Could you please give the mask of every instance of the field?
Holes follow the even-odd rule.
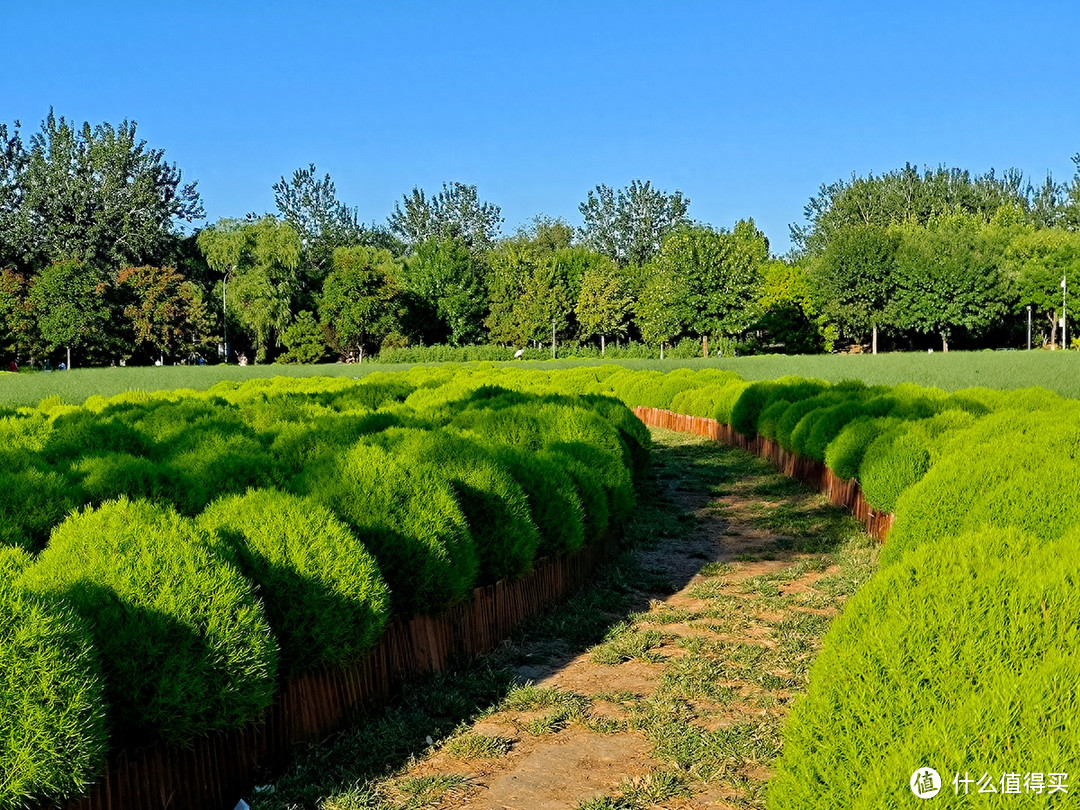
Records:
[[[745,358],[778,378],[759,380],[698,362],[663,373],[646,363],[449,364],[350,378],[266,379],[216,383],[208,390],[92,396],[80,407],[53,398],[1,418],[0,544],[0,636],[0,662],[18,676],[0,696],[0,715],[34,740],[42,727],[58,736],[37,753],[38,782],[13,788],[25,796],[61,796],[90,779],[119,730],[180,742],[257,718],[273,692],[275,672],[353,660],[372,644],[391,612],[435,611],[466,598],[473,586],[520,576],[538,556],[565,553],[640,515],[633,504],[648,476],[651,438],[627,406],[663,408],[727,423],[759,453],[774,445],[858,481],[869,505],[896,518],[877,567],[853,574],[837,619],[820,591],[788,618],[799,661],[744,673],[767,679],[789,670],[810,687],[785,718],[747,733],[761,744],[734,765],[705,743],[730,739],[718,719],[686,714],[702,697],[686,694],[660,713],[684,712],[685,748],[662,755],[665,777],[707,794],[719,785],[745,790],[746,806],[784,810],[909,807],[908,779],[915,767],[936,766],[942,773],[1035,774],[1060,782],[1080,753],[1080,601],[1077,597],[1080,529],[1080,403],[1047,389],[1002,390],[1032,382],[1068,381],[1072,355],[1034,354],[827,358],[832,369],[804,358]],[[731,672],[725,631],[710,646],[639,614],[611,631],[590,660],[603,666],[664,655]],[[775,507],[771,528],[781,545],[798,538],[785,488],[772,482],[743,492],[741,519],[746,527]],[[678,731],[658,714],[665,681],[622,706],[660,746]],[[908,383],[868,385],[839,370],[902,371],[915,375],[958,369],[947,391]],[[683,619],[722,618],[749,594],[736,577],[706,584],[725,605],[681,604]],[[758,596],[803,598],[805,560],[754,583]],[[141,380],[188,382],[207,369],[153,369]],[[759,700],[738,686],[739,676],[708,700]],[[176,656],[147,671],[141,641]],[[630,783],[591,807],[629,807]],[[36,693],[71,693],[45,717]],[[709,689],[689,670],[670,687]],[[112,372],[86,372],[82,395]],[[589,717],[585,700],[556,723]],[[732,551],[733,536],[722,530],[715,551]],[[221,673],[206,664],[216,656],[236,663]],[[61,690],[41,676],[55,670],[64,676]],[[671,494],[689,504],[689,491],[680,485]],[[729,480],[714,493],[744,491]],[[840,376],[837,383],[795,375]],[[703,505],[687,522],[709,518]],[[527,727],[541,716],[517,717]]]
[[[975,386],[1013,390],[1037,385],[1070,398],[1080,398],[1080,353],[1036,351],[1028,352],[982,352],[918,354],[767,356],[681,360],[564,360],[493,364],[497,367],[560,369],[586,365],[611,364],[633,369],[668,371],[684,368],[695,369],[707,368],[733,371],[748,380],[764,380],[787,376],[811,377],[833,382],[856,378],[870,385],[895,385],[906,382],[952,391]],[[311,366],[276,365],[143,367],[98,369],[76,369],[69,372],[0,374],[0,404],[19,407],[34,405],[47,396],[59,396],[64,403],[79,404],[91,395],[110,396],[130,390],[152,391],[181,388],[204,390],[223,380],[242,380],[279,376],[297,377],[324,376],[358,378],[377,371],[401,371],[409,366],[373,364],[327,364]]]

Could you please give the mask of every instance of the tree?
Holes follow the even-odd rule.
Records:
[[[878,328],[884,324],[884,314],[892,294],[894,257],[899,243],[899,233],[877,224],[854,224],[835,231],[818,258],[809,264],[809,273],[823,307],[823,314],[831,320],[845,337],[861,342],[866,335],[871,335],[873,354],[877,353]]]
[[[72,349],[85,347],[105,334],[110,321],[109,310],[105,296],[107,285],[105,278],[96,270],[75,259],[52,263],[34,278],[30,292],[30,303],[47,352],[62,346],[66,348],[68,369],[72,367]]]
[[[955,213],[932,220],[926,228],[912,222],[899,227],[899,241],[895,261],[896,290],[887,313],[889,320],[900,328],[940,335],[943,351],[948,351],[950,340],[959,328],[976,335],[995,324],[1007,311],[1007,291],[1002,247],[986,231],[986,224],[970,214]]]
[[[603,184],[588,192],[587,199],[578,206],[584,220],[581,232],[582,243],[621,264],[644,265],[659,252],[665,236],[685,222],[689,202],[680,191],[669,194],[653,188],[648,181],[633,180],[628,187],[616,191]]]
[[[282,335],[282,342],[287,351],[278,357],[277,362],[284,363],[310,364],[320,361],[326,354],[327,344],[324,330],[310,311],[302,311]]]
[[[487,295],[484,266],[461,239],[432,237],[419,244],[406,262],[402,288],[432,305],[443,329],[441,339],[458,346],[479,341],[483,335],[483,321],[487,307]]]
[[[500,207],[494,204],[480,201],[477,186],[458,182],[444,183],[441,191],[429,198],[424,191],[416,187],[397,204],[388,219],[389,230],[411,250],[431,238],[459,239],[474,253],[479,254],[491,246],[497,237],[503,220]]]
[[[253,338],[257,362],[263,362],[292,318],[292,307],[300,288],[298,274],[302,250],[299,236],[291,226],[269,215],[257,220],[222,220],[199,233],[198,244],[210,266],[223,277],[226,310]]]
[[[687,328],[695,332],[702,342],[703,355],[708,357],[708,336],[735,336],[744,333],[757,317],[753,304],[761,266],[768,260],[768,241],[750,219],[737,223],[731,232],[720,231],[704,226],[685,226],[667,236],[655,264],[657,272],[678,279],[686,291]]]
[[[131,327],[136,347],[147,344],[159,355],[194,352],[208,345],[210,324],[203,296],[197,286],[188,281],[172,267],[144,266],[120,270],[116,278],[117,284],[126,295],[123,312]]]
[[[337,199],[335,186],[328,172],[321,180],[317,178],[315,165],[311,164],[306,168],[296,169],[290,181],[282,177],[272,186],[277,209],[283,220],[292,226],[300,237],[303,246],[305,270],[313,286],[320,284],[329,270],[333,251],[338,247],[358,244],[363,241],[365,229],[359,223],[355,209],[350,209]]]
[[[756,342],[769,352],[789,354],[806,354],[832,350],[837,337],[836,326],[822,315],[816,287],[812,282],[804,264],[773,260],[763,265],[760,282],[756,291],[756,308],[760,315],[753,327]]]
[[[92,128],[88,122],[79,129],[50,111],[39,132],[33,136],[25,161],[13,160],[22,167],[16,171],[16,207],[14,232],[18,235],[20,262],[30,269],[77,256],[83,264],[112,272],[118,267],[159,263],[167,255],[176,236],[174,228],[177,221],[191,221],[203,215],[202,206],[194,183],[181,185],[181,171],[165,162],[163,150],[148,149],[145,141],[137,139],[135,122],[124,121],[117,129],[106,122]],[[9,178],[7,192],[0,192],[12,200]]]
[[[853,174],[851,180],[822,185],[817,195],[804,207],[806,226],[791,225],[791,236],[796,248],[814,256],[819,255],[836,232],[855,225],[876,225],[884,227],[909,222],[926,225],[934,219],[959,211],[987,222],[1003,206],[1019,206],[1026,212],[1030,206],[1029,196],[1035,192],[1029,183],[1025,188],[1021,172],[1009,169],[999,177],[991,170],[985,174],[972,176],[967,170],[942,166],[921,171],[909,163],[901,169],[877,176],[858,177]]]
[[[690,316],[686,306],[687,292],[683,279],[670,274],[658,272],[647,282],[635,306],[635,318],[644,343],[660,346],[660,356],[663,360],[664,345],[672,342],[685,333]]]
[[[337,348],[343,359],[355,357],[361,362],[366,351],[373,349],[396,328],[400,314],[396,299],[401,266],[388,251],[364,247],[335,249],[332,261],[332,269],[325,282],[319,305],[320,320],[329,330],[332,344]]]
[[[10,268],[0,271],[0,350],[14,354],[18,358],[26,356],[32,359],[40,339],[37,333],[37,325],[32,311],[29,293],[29,286],[24,276]]]
[[[14,267],[21,260],[29,235],[27,222],[22,210],[23,186],[27,155],[21,139],[19,122],[15,122],[10,132],[6,124],[0,123],[0,267]]]
[[[588,268],[584,273],[575,311],[582,338],[587,339],[597,335],[600,339],[602,355],[606,350],[606,340],[608,336],[625,334],[632,301],[616,268],[610,263]]]
[[[1023,310],[1030,304],[1042,322],[1042,344],[1056,349],[1062,295],[1061,282],[1064,277],[1080,280],[1080,234],[1057,229],[1036,230],[1029,228],[1016,236],[1005,251],[1016,303]]]

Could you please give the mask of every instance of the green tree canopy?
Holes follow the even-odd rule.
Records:
[[[1022,309],[1030,305],[1040,317],[1042,345],[1056,346],[1059,333],[1058,322],[1062,300],[1061,280],[1068,278],[1070,283],[1080,283],[1080,233],[1054,229],[1037,229],[1029,228],[1016,235],[1005,251],[1016,304]]]
[[[666,273],[655,273],[645,285],[635,305],[635,319],[645,343],[660,346],[662,359],[664,345],[672,342],[685,333],[691,318],[686,302],[688,295],[684,281],[681,277]]]
[[[885,324],[885,312],[894,290],[893,264],[900,237],[899,231],[876,224],[853,224],[836,231],[820,255],[809,264],[809,273],[822,305],[822,314],[834,324],[841,335],[860,343],[869,335],[873,335],[875,348],[878,328]]]
[[[575,312],[583,340],[596,336],[600,338],[603,354],[607,337],[625,334],[633,302],[618,270],[610,261],[606,260],[586,269],[583,274]]]
[[[432,237],[420,243],[405,263],[402,288],[432,305],[442,327],[440,339],[457,346],[480,341],[483,336],[483,323],[487,308],[486,270],[481,262],[461,239]]]
[[[47,352],[63,346],[67,351],[67,366],[71,368],[71,352],[99,342],[107,335],[110,322],[110,310],[106,299],[107,281],[99,271],[75,259],[52,263],[33,279],[29,301]]]
[[[960,329],[976,335],[996,324],[1008,310],[1008,290],[1004,271],[1003,246],[981,218],[970,214],[954,213],[933,220],[924,228],[913,222],[898,227],[899,241],[895,261],[896,290],[887,313],[890,322],[901,328],[941,336],[943,350],[947,351],[950,339]]]
[[[690,201],[679,191],[669,194],[652,187],[649,181],[634,180],[628,187],[617,190],[602,184],[589,191],[586,200],[578,206],[584,220],[580,234],[583,244],[621,264],[644,265],[659,252],[665,236],[687,221],[686,214]]]
[[[84,264],[112,272],[119,267],[163,262],[177,237],[176,222],[191,221],[203,215],[202,205],[194,183],[182,184],[180,170],[165,161],[163,149],[151,149],[136,136],[136,123],[125,121],[115,128],[106,122],[95,127],[86,122],[80,128],[50,112],[24,153],[17,133],[0,132],[0,217],[6,227],[0,230],[0,255],[17,256],[17,265],[30,270],[77,256]]]
[[[291,226],[270,215],[257,220],[222,220],[203,230],[198,236],[198,244],[211,268],[224,276],[227,313],[250,334],[256,351],[256,361],[262,362],[266,360],[271,349],[277,345],[279,336],[291,321],[293,304],[300,289],[298,273],[302,252],[300,238]]]
[[[477,186],[458,182],[444,183],[441,191],[430,197],[417,186],[396,205],[388,220],[389,231],[411,250],[431,238],[460,239],[473,253],[481,253],[493,244],[499,233],[502,221],[501,210],[498,205],[480,200]]]
[[[201,290],[171,267],[144,266],[124,269],[117,274],[116,281],[124,298],[123,313],[132,328],[133,348],[146,345],[160,355],[196,352],[210,344],[211,319]]]
[[[389,251],[366,247],[336,248],[332,260],[332,269],[325,282],[319,305],[320,319],[329,332],[331,344],[337,348],[343,358],[354,356],[361,361],[366,353],[376,349],[385,337],[397,328],[401,313],[397,301],[402,266]]]

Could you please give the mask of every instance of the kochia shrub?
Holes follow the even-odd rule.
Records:
[[[824,647],[810,672],[811,692],[796,704],[786,724],[783,751],[768,787],[769,810],[830,810],[841,807],[863,810],[900,806],[914,768],[932,766],[945,778],[943,793],[952,796],[951,775],[968,771],[976,781],[985,771],[998,781],[1004,773],[1055,772],[1080,759],[1080,737],[1074,727],[1080,704],[1080,557],[1075,553],[1080,533],[1049,542],[1013,529],[988,529],[920,547],[879,572],[852,597],[824,639]]]
[[[375,558],[390,589],[392,604],[401,612],[434,612],[465,598],[474,586],[479,566],[477,550],[464,515],[448,483],[424,470],[413,468],[382,447],[362,441],[340,454],[325,458],[308,468],[294,483],[299,491],[313,496],[345,522]]]
[[[203,732],[237,726],[258,716],[271,701],[278,653],[264,615],[250,583],[211,549],[211,538],[169,508],[123,499],[72,515],[54,530],[49,544],[21,579],[31,590],[49,599],[63,599],[87,622],[100,655],[108,702],[120,728],[154,732],[170,742],[182,743]]]
[[[1076,474],[1075,452],[1080,443],[1080,405],[1037,411],[1005,410],[980,418],[974,426],[957,433],[948,442],[943,455],[917,485],[910,488],[900,498],[895,509],[897,516],[882,558],[883,562],[897,561],[907,550],[941,538],[987,525],[1020,528],[1045,540],[1055,539],[1080,522],[1080,479]]]
[[[767,439],[775,439],[778,422],[785,412],[792,404],[788,399],[780,399],[773,402],[761,412],[757,422],[757,434]]]
[[[11,548],[0,548],[0,743],[0,810],[19,810],[77,794],[96,777],[104,761],[107,736],[101,676],[87,627],[67,606],[32,595],[12,581],[32,562],[27,553]]]
[[[540,535],[532,518],[527,497],[506,466],[502,465],[482,444],[446,430],[405,430],[393,429],[380,434],[377,440],[393,454],[396,460],[423,476],[445,481],[452,487],[468,523],[479,559],[481,581],[486,584],[506,578],[516,578],[530,569],[540,543]]]
[[[295,672],[323,664],[345,664],[355,659],[373,645],[385,626],[389,612],[389,593],[373,556],[328,509],[309,499],[265,488],[216,500],[198,518],[199,525],[221,539],[224,552],[256,586],[270,624],[280,644],[282,664]]]
[[[17,546],[30,551],[38,550],[45,545],[52,527],[59,523],[67,513],[77,505],[70,486],[58,472],[28,467],[17,471],[0,471],[0,546]]]
[[[829,445],[825,454],[826,465],[837,475],[846,479],[854,479],[858,477],[861,464],[868,448],[878,437],[901,422],[893,418],[867,418],[863,417],[848,423],[835,439]]]
[[[908,423],[902,422],[891,430],[877,437],[866,451],[859,470],[859,479],[867,503],[881,512],[892,512],[901,493],[919,481],[926,473],[930,465],[930,456],[925,442],[919,432],[911,429]]]

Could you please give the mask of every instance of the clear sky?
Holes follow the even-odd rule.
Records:
[[[144,3],[0,0],[4,48],[0,85],[0,122],[21,119],[27,132],[35,130],[49,109],[78,122],[137,120],[140,134],[199,185],[209,220],[273,210],[272,182],[311,161],[334,178],[340,197],[367,221],[383,222],[395,203],[415,185],[434,191],[445,179],[477,184],[482,198],[501,205],[507,233],[541,212],[580,224],[579,204],[599,182],[619,188],[638,178],[690,197],[690,216],[722,227],[752,215],[780,254],[789,247],[788,223],[802,220],[802,207],[823,182],[904,165],[958,165],[976,171],[1016,167],[1038,180],[1049,170],[1061,181],[1073,176],[1072,155],[1080,151],[1080,2],[923,2],[562,2],[220,2]]]

